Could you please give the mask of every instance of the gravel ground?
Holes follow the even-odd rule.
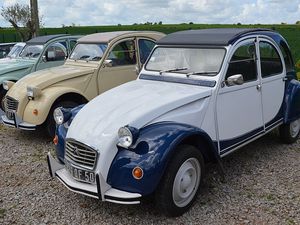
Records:
[[[0,125],[0,218],[0,224],[146,224],[257,224],[300,224],[300,140],[292,145],[281,144],[275,132],[269,134],[227,157],[223,161],[226,174],[225,181],[222,180],[215,165],[209,166],[199,195],[194,205],[189,212],[178,218],[167,218],[157,211],[152,203],[144,203],[140,205],[127,206],[100,202],[94,199],[68,191],[58,180],[49,178],[45,157],[47,152],[54,149],[53,145],[42,133],[20,131]]]

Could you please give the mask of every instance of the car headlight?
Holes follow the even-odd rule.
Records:
[[[27,89],[27,95],[30,100],[31,100],[38,97],[41,93],[41,89],[40,88],[28,86]]]
[[[125,126],[126,127],[121,127],[118,131],[118,138],[119,136],[118,142],[118,146],[125,148],[129,148],[135,141],[137,139],[138,131],[136,128]]]
[[[14,84],[14,82],[10,81],[3,81],[3,85],[2,83],[3,89],[8,91]]]
[[[53,116],[55,121],[57,125],[60,125],[66,122],[70,119],[72,114],[71,114],[70,110],[65,109],[61,107],[54,109]]]

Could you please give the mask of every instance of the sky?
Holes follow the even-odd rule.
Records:
[[[38,0],[39,8],[39,12],[43,17],[42,21],[45,27],[60,27],[63,25],[68,26],[73,24],[84,26],[126,24],[153,22],[157,22],[161,21],[165,24],[190,23],[188,22],[207,24],[232,24],[236,23],[249,24],[276,24],[285,23],[294,24],[300,20],[300,0],[198,0],[103,0]],[[0,0],[0,8],[16,3],[29,4],[31,0]],[[7,27],[11,25],[0,16],[0,27]]]

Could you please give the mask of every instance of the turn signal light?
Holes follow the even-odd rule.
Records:
[[[56,146],[58,143],[58,136],[56,134],[53,140],[53,142]]]
[[[35,109],[33,110],[33,114],[37,116],[38,115],[38,111],[39,110]]]
[[[134,178],[140,180],[138,179],[142,179],[143,175],[143,171],[140,167],[136,167],[132,170],[132,174]]]

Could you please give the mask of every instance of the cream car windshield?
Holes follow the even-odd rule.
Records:
[[[70,59],[76,60],[95,61],[99,61],[102,57],[104,53],[107,48],[107,44],[77,44],[72,53],[70,57]]]
[[[146,70],[155,71],[159,71],[161,75],[165,72],[169,72],[180,73],[188,75],[198,75],[213,76],[217,74],[220,70],[225,54],[226,50],[223,48],[183,48],[161,47],[157,47],[154,51],[145,67]]]
[[[43,49],[43,45],[26,45],[22,51],[19,56],[20,57],[25,58],[23,57],[30,58],[38,58],[41,53]]]

